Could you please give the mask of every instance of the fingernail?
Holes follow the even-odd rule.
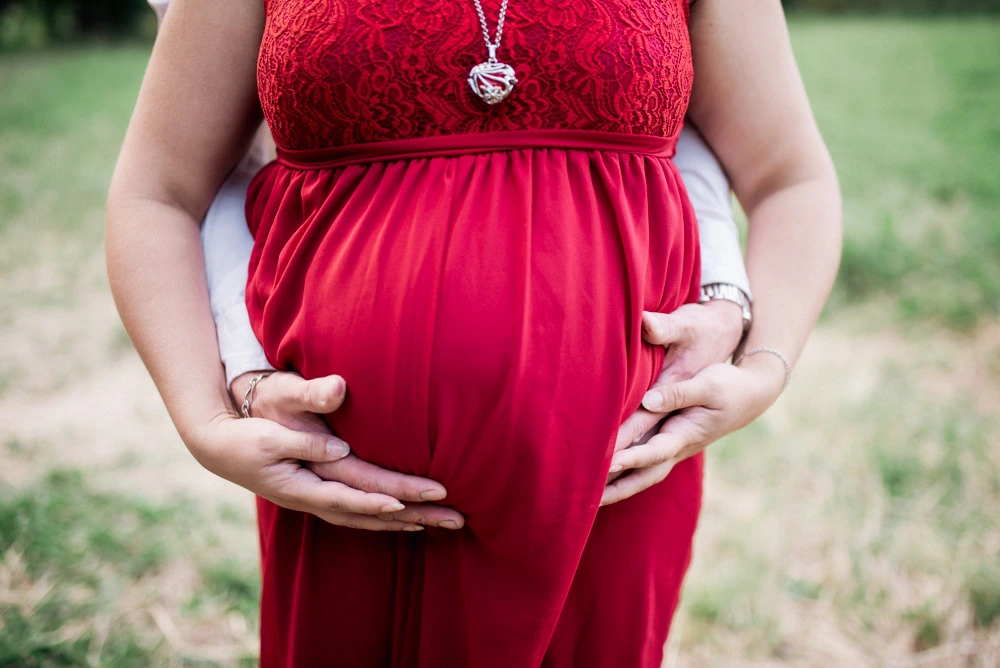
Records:
[[[350,453],[350,448],[345,442],[333,439],[332,439],[327,442],[327,453],[330,458],[342,458],[346,456]]]
[[[456,530],[460,528],[458,523],[453,520],[444,520],[439,523],[440,527],[448,529]]]
[[[420,531],[424,530],[424,527],[419,525],[409,525],[403,528],[404,531],[413,532]]]
[[[419,494],[419,499],[426,501],[436,501],[445,498],[446,494],[441,490],[433,489],[429,489],[424,491]]]
[[[664,400],[662,394],[657,391],[649,391],[644,396],[642,402],[642,406],[648,410],[655,411],[661,408]]]
[[[340,396],[344,391],[346,387],[346,382],[341,378],[339,377],[334,380],[333,388],[332,389],[334,396]]]
[[[400,511],[406,507],[402,503],[396,502],[387,505],[381,508],[380,512],[385,513],[392,513]]]
[[[610,468],[609,473],[615,473],[620,471],[624,469],[623,465],[619,464],[615,464]]]

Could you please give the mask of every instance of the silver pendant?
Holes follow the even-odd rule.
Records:
[[[509,65],[498,62],[495,56],[496,46],[490,45],[490,56],[488,60],[475,66],[471,69],[467,80],[474,93],[489,105],[497,104],[508,96],[517,82],[514,69]]]

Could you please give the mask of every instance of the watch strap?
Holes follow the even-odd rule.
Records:
[[[743,323],[744,331],[747,331],[752,323],[752,302],[743,290],[735,285],[727,283],[714,283],[702,285],[699,298],[699,303],[702,303],[714,300],[723,300],[732,302],[740,306],[742,311]]]

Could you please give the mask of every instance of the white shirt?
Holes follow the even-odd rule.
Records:
[[[221,358],[225,366],[227,383],[246,372],[272,369],[250,326],[244,293],[253,241],[245,219],[245,200],[249,181],[259,169],[273,158],[273,145],[266,125],[262,125],[247,154],[222,185],[207,213],[201,230],[211,307],[217,330]],[[729,182],[715,155],[696,131],[686,127],[680,136],[674,161],[680,172],[697,217],[700,237],[702,270],[701,284],[728,283],[738,286],[749,296],[750,289],[741,251],[731,203]],[[161,20],[170,0],[148,0]]]

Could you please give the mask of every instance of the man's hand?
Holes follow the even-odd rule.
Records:
[[[646,395],[667,391],[676,383],[690,379],[710,365],[726,361],[740,343],[743,328],[742,311],[739,305],[725,300],[715,300],[704,303],[683,305],[670,314],[643,312],[643,338],[649,343],[667,347],[662,372]],[[641,408],[620,426],[615,448],[615,452],[646,441],[653,436],[655,427],[663,421],[668,411]],[[609,474],[609,482],[620,476],[620,471]]]
[[[377,530],[418,530],[422,525],[458,529],[464,525],[464,517],[455,510],[429,502],[446,498],[446,490],[440,483],[424,478],[387,470],[363,461],[352,454],[340,458],[321,458],[298,457],[295,463],[300,470],[295,479],[305,481],[311,476],[317,484],[322,480],[338,486],[329,493],[337,497],[339,513],[334,517],[328,512],[326,516],[307,510],[334,524]],[[257,422],[269,421],[301,435],[320,435],[330,438],[332,433],[320,415],[333,412],[342,404],[346,391],[345,381],[339,375],[306,380],[294,373],[278,371],[271,374],[256,385],[250,413]],[[236,403],[240,404],[254,372],[236,377],[231,387]]]
[[[708,366],[727,360],[738,346],[743,334],[742,308],[731,301],[717,299],[702,303],[685,304],[669,314],[650,312],[643,312],[643,337],[649,344],[666,346],[666,355],[663,368],[664,372],[651,389],[691,378]]]

